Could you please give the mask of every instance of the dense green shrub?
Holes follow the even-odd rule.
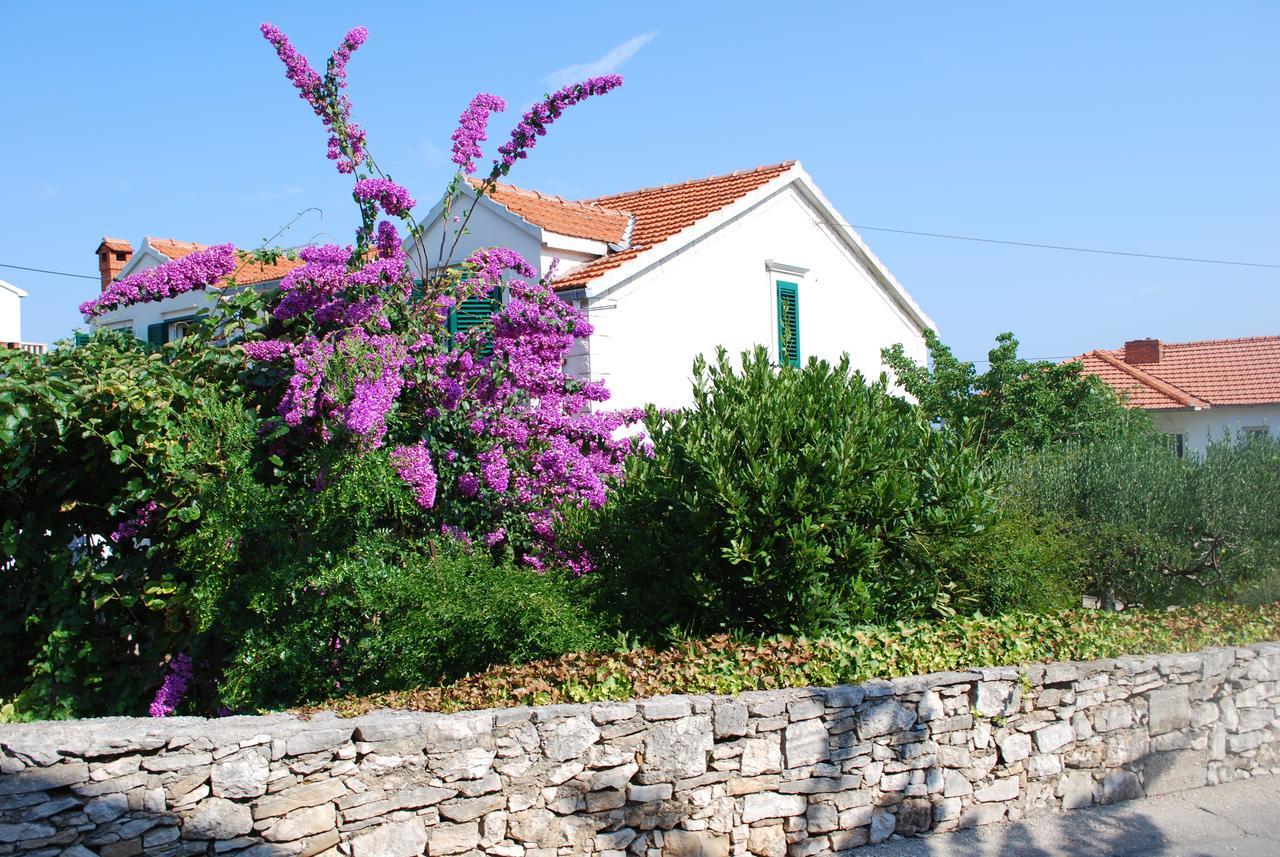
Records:
[[[20,709],[48,716],[139,712],[159,681],[156,669],[184,636],[181,618],[191,605],[192,574],[175,563],[164,534],[200,518],[199,481],[226,477],[232,449],[251,421],[245,401],[235,393],[225,355],[170,346],[165,354],[154,353],[129,338],[103,331],[77,350],[59,349],[41,358],[18,352],[0,352],[0,558],[0,699],[18,697]],[[167,511],[142,539],[122,534],[147,513],[151,502]]]
[[[694,406],[678,412],[651,411],[647,423],[655,455],[629,464],[627,477],[604,512],[582,523],[582,540],[596,549],[604,578],[629,619],[651,633],[672,624],[701,632],[724,629],[813,631],[873,620],[934,614],[947,611],[952,586],[935,555],[942,542],[975,532],[989,520],[989,497],[973,456],[950,431],[933,430],[907,402],[888,394],[884,380],[869,384],[850,370],[847,357],[834,366],[812,359],[804,368],[776,368],[760,348],[735,369],[722,351],[716,364],[695,363]]]
[[[453,537],[425,531],[412,491],[398,475],[389,450],[318,449],[292,461],[295,473],[319,473],[323,478],[305,484],[285,470],[263,441],[264,420],[233,352],[174,343],[155,353],[129,339],[102,332],[81,348],[55,351],[43,359],[0,351],[1,510],[0,623],[0,719],[143,713],[164,677],[166,659],[181,652],[192,658],[196,674],[182,711],[211,713],[221,706],[291,705],[350,687],[370,691],[450,678],[508,660],[540,657],[598,645],[611,628],[590,597],[592,582],[515,567],[507,544],[461,551]],[[127,529],[139,519],[139,505],[154,501],[164,512],[134,534]]]
[[[1017,354],[1018,341],[1011,332],[998,335],[985,372],[979,373],[973,363],[957,359],[932,330],[924,330],[929,359],[925,365],[917,364],[899,344],[882,350],[882,357],[898,382],[915,399],[926,418],[959,431],[985,455],[1037,449],[1066,440],[1080,440],[1117,432],[1152,433],[1151,421],[1144,412],[1126,409],[1114,392],[1096,377],[1084,374],[1082,364],[1027,360]]]
[[[362,539],[341,556],[315,556],[309,568],[276,575],[278,587],[258,590],[228,641],[227,668],[218,694],[223,702],[236,707],[282,707],[330,697],[339,692],[368,693],[450,680],[494,665],[549,657],[567,651],[593,649],[606,644],[609,627],[590,599],[591,580],[553,571],[544,574],[493,561],[488,555],[448,540],[436,545],[375,537]]]
[[[1166,445],[1140,433],[1118,432],[1084,441],[1066,443],[1008,458],[1000,464],[1001,497],[1004,508],[1058,517],[1078,533],[1086,591],[1104,600],[1159,605],[1228,597],[1263,598],[1280,565],[1280,446],[1266,439],[1242,444],[1228,437],[1211,445],[1204,459],[1179,459]]]
[[[1013,611],[1047,612],[1079,606],[1087,577],[1086,558],[1087,548],[1077,529],[1058,516],[1005,510],[1001,512],[993,524],[980,532],[945,544],[938,558],[938,563],[952,570],[955,581],[955,606],[960,613],[978,612],[991,616]]]

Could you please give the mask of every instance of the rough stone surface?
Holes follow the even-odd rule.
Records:
[[[0,725],[0,857],[182,857],[401,857],[466,854],[494,857],[687,857],[824,857],[885,840],[1217,784],[1280,769],[1280,644],[1185,654],[917,676],[836,688],[758,691],[731,698],[692,696],[441,715],[386,711],[344,721],[323,713],[306,722],[289,716],[151,720],[114,718],[77,723]]]
[[[253,825],[251,810],[248,805],[217,797],[201,801],[185,818],[182,825],[182,834],[184,838],[192,840],[220,840],[233,839],[249,832]]]

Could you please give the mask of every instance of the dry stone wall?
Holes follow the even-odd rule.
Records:
[[[150,855],[409,857],[413,855],[487,854],[493,857],[752,855],[763,857],[836,854],[891,836],[941,831],[1223,782],[1280,767],[1280,643],[1186,654],[945,673],[843,687],[755,692],[736,697],[676,696],[635,701],[432,715],[386,711],[354,719],[273,717],[119,719],[0,726],[0,854],[123,857]]]

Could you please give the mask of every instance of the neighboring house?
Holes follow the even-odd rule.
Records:
[[[797,161],[726,175],[576,201],[502,184],[479,202],[448,264],[454,264],[479,247],[500,245],[515,249],[545,277],[554,259],[559,259],[554,281],[559,295],[584,310],[595,331],[571,356],[568,369],[578,377],[605,382],[614,394],[606,408],[654,404],[677,407],[691,401],[691,369],[696,354],[711,355],[722,345],[733,355],[762,343],[779,363],[800,364],[812,356],[833,360],[848,351],[855,367],[872,380],[883,371],[880,349],[900,342],[919,363],[928,359],[922,331],[935,325],[840,215]],[[431,224],[423,239],[430,263],[437,266],[443,228],[446,249],[460,224],[441,221],[439,204],[422,221]],[[462,216],[471,206],[477,182],[470,181],[451,213]]]
[[[128,331],[137,338],[158,345],[181,337],[187,324],[200,313],[212,307],[217,295],[217,291],[196,291],[159,301],[137,304],[102,314],[91,322],[91,327]],[[104,237],[95,252],[98,257],[102,291],[114,280],[185,256],[211,246],[165,238],[145,237],[136,253],[128,240]],[[238,285],[272,288],[289,271],[303,263],[282,258],[273,264],[242,263],[234,275]]]
[[[21,335],[21,300],[28,296],[27,292],[4,280],[0,280],[0,347],[28,351],[34,353],[44,353],[46,346],[42,344],[23,342]]]
[[[1263,336],[1169,344],[1155,338],[1129,341],[1119,350],[1094,350],[1074,359],[1084,364],[1085,372],[1097,376],[1123,397],[1129,406],[1150,411],[1159,429],[1170,435],[1179,453],[1203,454],[1209,442],[1223,437],[1280,436],[1280,336]]]

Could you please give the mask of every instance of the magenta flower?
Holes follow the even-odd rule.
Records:
[[[487,123],[491,113],[504,111],[507,103],[500,97],[485,93],[478,93],[472,100],[459,119],[459,125],[452,135],[453,145],[452,161],[468,174],[474,173],[476,169],[474,159],[481,157],[482,153],[478,144],[487,140]]]
[[[222,244],[197,251],[186,256],[130,275],[111,283],[98,298],[81,304],[80,309],[86,320],[116,309],[140,303],[158,301],[192,291],[203,290],[234,273],[237,261],[235,248],[230,244]]]
[[[406,216],[416,204],[405,188],[387,179],[369,178],[357,181],[352,194],[358,203],[379,205],[388,214],[394,216]]]
[[[494,161],[493,177],[506,173],[516,161],[527,157],[527,151],[535,146],[537,137],[544,136],[548,127],[561,116],[565,108],[576,104],[590,97],[605,94],[624,83],[622,77],[616,74],[590,78],[582,82],[566,86],[537,103],[524,115],[511,134],[510,140],[498,148],[502,159]]]
[[[193,667],[190,657],[183,652],[173,657],[162,683],[149,707],[150,716],[157,718],[172,716],[186,695],[193,675]]]
[[[435,505],[437,486],[437,475],[432,463],[430,453],[425,444],[421,442],[417,445],[397,447],[391,454],[392,463],[396,466],[398,476],[412,487],[418,505],[427,510]]]

